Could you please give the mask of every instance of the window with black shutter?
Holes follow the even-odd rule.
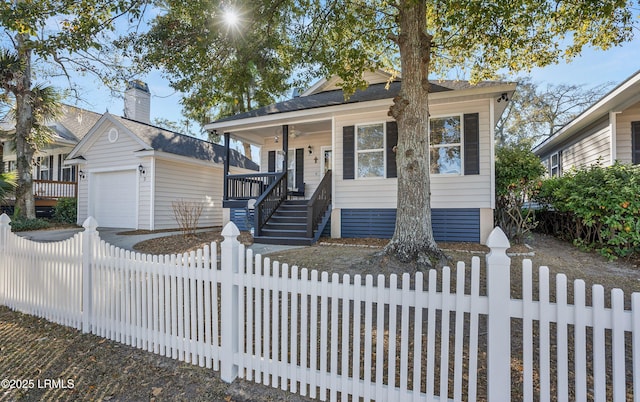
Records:
[[[632,122],[632,164],[640,164],[640,121]]]

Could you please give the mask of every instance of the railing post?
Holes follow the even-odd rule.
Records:
[[[510,370],[511,348],[511,318],[509,313],[511,284],[510,279],[510,259],[505,252],[510,246],[508,239],[502,230],[496,226],[490,234],[487,241],[487,246],[492,250],[486,257],[488,305],[489,303],[487,346],[488,344],[487,359],[487,374],[488,388],[487,395],[489,401],[508,401],[511,397],[511,381]]]
[[[93,309],[92,300],[92,270],[95,254],[95,245],[98,238],[97,228],[98,224],[96,220],[90,216],[84,221],[83,226],[85,229],[82,235],[82,311],[82,329],[83,333],[91,333],[91,326]]]
[[[5,271],[10,267],[12,263],[7,256],[9,253],[7,249],[8,236],[10,235],[10,225],[11,220],[7,214],[3,213],[0,217],[0,304],[6,304],[7,290],[11,285],[7,279]]]
[[[238,375],[238,367],[234,362],[234,358],[239,350],[239,342],[238,338],[239,326],[238,285],[234,283],[234,277],[239,271],[239,243],[237,238],[240,233],[237,227],[233,222],[229,222],[223,229],[222,234],[225,240],[221,244],[221,268],[222,272],[221,289],[221,326],[222,330],[221,337],[221,379],[228,383],[232,382]]]

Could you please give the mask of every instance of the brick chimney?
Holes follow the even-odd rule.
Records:
[[[124,104],[124,117],[129,119],[148,124],[150,124],[150,92],[148,86],[145,82],[138,80],[133,80],[128,83],[125,93]]]

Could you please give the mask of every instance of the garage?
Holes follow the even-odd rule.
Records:
[[[95,173],[92,178],[91,183],[91,204],[93,207],[93,215],[100,227],[133,228],[137,228],[137,183],[135,170],[127,170],[125,171],[107,172]]]

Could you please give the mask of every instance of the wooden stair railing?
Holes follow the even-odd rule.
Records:
[[[314,229],[321,221],[331,203],[332,195],[332,181],[331,179],[332,173],[329,169],[319,184],[314,193],[307,203],[307,224],[306,228],[307,234],[307,238],[314,238]]]
[[[255,215],[254,236],[261,236],[262,229],[266,223],[283,201],[287,199],[288,190],[287,185],[287,172],[285,171],[278,174],[275,179],[257,199],[254,207]]]

